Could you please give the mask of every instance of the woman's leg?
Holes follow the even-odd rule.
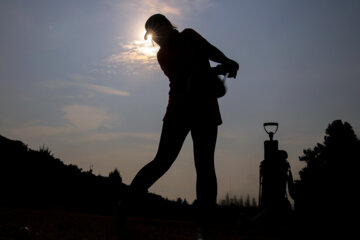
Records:
[[[214,157],[218,126],[216,125],[204,125],[200,126],[196,126],[191,129],[191,133],[193,141],[194,147],[194,154],[195,164],[197,176],[196,189],[197,195],[197,199],[200,205],[204,205],[209,206],[216,204],[217,192],[217,182],[215,170]]]
[[[153,161],[152,161],[142,168],[137,174],[133,180],[130,186],[136,191],[143,192],[147,191],[160,177],[164,175],[171,166],[177,157],[180,151],[184,141],[190,129],[188,126],[169,122],[164,121],[159,146],[157,154]]]

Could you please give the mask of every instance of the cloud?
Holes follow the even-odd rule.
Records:
[[[83,105],[70,105],[64,107],[62,111],[64,113],[64,117],[70,125],[73,130],[78,131],[85,131],[94,130],[98,129],[102,127],[107,128],[111,128],[112,117],[106,109],[95,107]]]
[[[130,96],[130,93],[125,91],[118,90],[113,88],[103,86],[92,84],[88,84],[84,86],[90,89],[94,90],[98,92],[110,95],[125,96]]]
[[[48,84],[48,86],[46,87],[53,88],[57,88],[72,87],[79,88],[82,93],[86,89],[87,93],[91,92],[91,93],[90,97],[94,92],[108,95],[123,96],[131,96],[130,92],[121,90],[111,87],[96,84],[90,83],[87,82],[95,82],[95,81],[99,82],[99,79],[95,77],[88,75],[76,74],[72,74],[70,80],[72,81],[59,81],[55,84]],[[43,86],[48,83],[44,82]],[[85,96],[89,98],[89,95]]]
[[[51,138],[68,142],[92,142],[120,140],[122,139],[128,141],[139,141],[152,142],[158,140],[159,136],[159,133],[145,132],[123,132],[114,130],[113,124],[116,120],[117,124],[119,121],[118,117],[110,113],[108,109],[104,108],[85,105],[74,104],[63,107],[60,116],[64,121],[61,125],[56,126],[46,125],[40,125],[31,123],[15,128],[8,128],[4,130],[0,128],[6,135],[28,139],[36,139],[41,142],[45,139]]]
[[[166,14],[180,15],[181,12],[180,9],[172,7],[167,5],[168,6],[163,6],[160,11],[160,12],[164,12],[162,13]]]
[[[161,13],[167,15],[172,15],[181,16],[185,17],[192,12],[198,12],[214,6],[214,2],[210,0],[139,0],[130,2],[127,7],[134,9],[143,13],[148,14]]]
[[[181,8],[175,6],[175,2],[174,1],[154,0],[143,0],[142,3],[142,4],[146,10],[147,9],[150,12],[157,13],[155,12],[159,12],[165,14],[181,15]]]
[[[108,112],[108,110],[103,108],[84,105],[70,105],[63,107],[62,112],[61,118],[65,121],[61,126],[57,126],[37,125],[31,123],[25,126],[11,129],[10,133],[20,136],[47,137],[62,136],[71,136],[80,135],[106,129],[111,130],[113,121],[116,120],[114,116]]]
[[[106,58],[103,62],[103,67],[104,66],[113,70],[119,69],[122,65],[126,65],[128,71],[134,73],[146,71],[158,70],[159,68],[157,62],[156,54],[159,49],[158,45],[154,47],[150,41],[139,40],[136,40],[121,44],[122,48],[119,53],[113,54]]]
[[[123,139],[129,142],[130,139],[137,141],[145,141],[156,142],[159,138],[159,133],[141,132],[143,133],[129,132],[109,132],[101,131],[103,132],[98,132],[90,134],[85,138],[84,138],[80,141],[86,141],[84,142],[93,141],[97,141],[95,142],[104,141],[111,141]]]
[[[94,64],[93,65],[92,71],[98,73],[108,75],[115,75],[124,74],[124,72],[129,73],[132,75],[142,74],[148,72],[157,71],[161,68],[158,65],[157,58],[156,56],[159,49],[159,46],[155,44],[150,41],[140,40],[125,41],[121,38],[116,38],[119,42],[120,49],[115,50],[114,53]],[[124,97],[129,95],[123,94]]]
[[[127,3],[127,7],[145,13],[155,13],[159,12],[165,14],[181,15],[182,12],[180,7],[179,7],[176,2],[178,1],[151,0],[141,0],[137,1],[132,1],[129,3]]]

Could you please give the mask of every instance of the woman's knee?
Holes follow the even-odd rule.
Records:
[[[196,159],[195,157],[195,164],[196,172],[199,174],[203,173],[204,174],[210,175],[215,173],[215,166],[213,158],[201,159]]]
[[[164,173],[171,167],[173,162],[175,160],[167,156],[161,156],[157,155],[151,163],[156,170],[157,171]]]

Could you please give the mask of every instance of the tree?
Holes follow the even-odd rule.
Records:
[[[344,219],[351,211],[357,203],[354,193],[358,186],[359,181],[357,177],[357,166],[360,159],[360,142],[350,124],[340,120],[336,120],[329,124],[326,130],[323,144],[318,142],[313,149],[304,150],[304,155],[298,158],[299,160],[305,162],[306,166],[300,172],[300,180],[296,182],[295,201],[295,209],[303,215],[307,219],[315,221],[320,219],[325,225],[331,221],[335,222],[339,219]]]
[[[249,194],[248,194],[245,201],[245,207],[250,207],[250,198]]]
[[[108,175],[110,181],[115,185],[121,185],[122,181],[122,177],[121,177],[120,173],[116,167],[112,172],[109,173],[109,177]]]
[[[253,196],[251,206],[253,207],[257,207],[257,202],[255,198]]]

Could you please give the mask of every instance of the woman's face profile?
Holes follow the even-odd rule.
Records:
[[[159,25],[156,29],[151,29],[150,33],[152,37],[152,41],[153,39],[158,45],[162,46],[167,42],[170,37],[172,31],[172,27],[165,24],[161,24],[163,25]]]

